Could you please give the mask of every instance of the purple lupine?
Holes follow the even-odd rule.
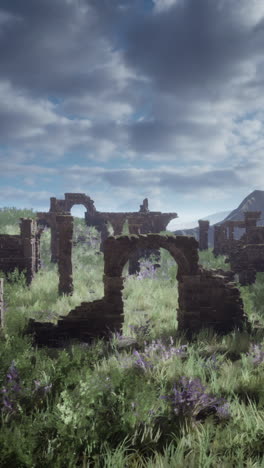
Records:
[[[221,367],[220,366],[217,362],[216,355],[214,352],[211,357],[207,359],[207,362],[202,363],[202,366],[208,368],[214,368],[212,369],[217,370]]]
[[[150,319],[148,320],[146,320],[145,324],[140,326],[138,325],[129,325],[129,329],[130,327],[132,332],[133,331],[136,335],[143,336],[148,335],[150,332],[151,327],[153,327],[153,326]]]
[[[261,346],[256,344],[251,344],[250,347],[250,351],[251,352],[247,353],[247,356],[253,357],[253,363],[254,365],[258,365],[264,362],[264,351],[261,350]]]
[[[197,416],[202,409],[214,408],[218,416],[223,419],[229,416],[228,408],[229,404],[222,398],[216,397],[210,394],[205,393],[205,387],[201,384],[200,379],[190,379],[186,377],[182,377],[178,383],[179,388],[178,390],[175,383],[173,387],[172,392],[169,396],[161,396],[160,398],[168,401],[174,414],[179,415],[180,413],[186,416]]]
[[[137,358],[134,364],[136,367],[141,368],[145,370],[147,370],[147,368],[151,368],[153,367],[153,363],[143,355],[139,355],[141,354],[137,351],[134,351],[133,353]]]
[[[172,346],[173,342],[172,336],[171,338],[170,336],[170,340],[171,346],[169,347],[165,346],[162,342],[161,340],[152,340],[151,344],[147,345],[145,345],[144,353],[148,356],[153,355],[153,353],[157,355],[157,358],[165,360],[169,359],[173,356],[184,356],[186,355],[186,351],[187,345],[182,345],[178,348]]]
[[[9,414],[13,414],[17,413],[19,408],[18,403],[20,399],[24,397],[30,392],[32,398],[36,397],[38,398],[46,395],[50,390],[53,384],[41,385],[39,380],[34,380],[35,386],[33,392],[29,389],[24,387],[24,389],[20,384],[20,378],[18,370],[16,369],[14,361],[13,361],[7,372],[6,377],[6,385],[0,390],[3,395],[2,404],[2,410],[5,410],[9,412]]]
[[[141,271],[137,274],[137,279],[140,280],[147,278],[156,279],[157,277],[157,272],[154,266],[151,262],[147,260],[144,260],[140,262],[140,267]],[[143,271],[142,269],[143,266]]]
[[[20,377],[17,369],[16,369],[14,360],[13,360],[7,372],[6,377],[6,386],[2,387],[1,392],[3,394],[2,405],[3,403],[3,408],[13,413],[17,410],[17,404],[16,400],[19,395],[21,391],[20,381]]]

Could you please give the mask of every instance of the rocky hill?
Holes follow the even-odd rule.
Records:
[[[239,221],[244,220],[244,211],[261,211],[262,213],[261,218],[257,225],[264,226],[264,191],[260,190],[255,190],[244,199],[238,207],[226,216],[223,220],[213,224],[209,226],[208,239],[208,243],[209,247],[213,247],[213,226],[216,224],[221,224],[226,221],[230,220],[235,221]],[[183,230],[178,230],[172,232],[177,235],[181,235],[192,236],[199,240],[199,227],[197,226],[196,228]],[[239,239],[243,231],[242,229],[234,229],[234,235],[235,239]]]

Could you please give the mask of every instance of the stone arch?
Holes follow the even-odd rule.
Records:
[[[209,327],[221,333],[227,333],[236,328],[243,329],[244,325],[250,331],[250,324],[243,308],[243,304],[239,290],[232,281],[234,274],[229,272],[205,270],[198,263],[198,242],[192,237],[152,234],[140,235],[111,236],[105,241],[104,264],[104,298],[90,302],[83,302],[60,320],[56,326],[52,324],[40,324],[31,320],[29,324],[30,333],[34,332],[39,343],[51,342],[62,338],[77,338],[87,342],[96,337],[109,337],[109,331],[120,331],[122,327],[124,314],[122,296],[123,283],[122,268],[135,248],[163,248],[168,250],[179,266],[177,275],[179,291],[179,299],[177,312],[178,330],[183,330],[191,335],[204,327]],[[72,293],[70,256],[72,227],[72,217],[66,216],[58,216],[58,222],[61,240],[59,245],[61,257],[59,272],[61,290]]]
[[[50,212],[54,212],[62,214],[69,214],[71,209],[74,205],[79,204],[83,205],[86,209],[89,215],[93,216],[96,212],[94,205],[94,201],[90,197],[83,193],[65,193],[65,200],[58,200],[57,198],[53,197],[50,198]]]
[[[182,236],[178,236],[175,238],[171,236],[163,236],[154,234],[145,235],[112,237],[112,236],[107,239],[105,245],[105,274],[109,274],[121,277],[123,269],[133,252],[138,249],[143,249],[164,248],[171,254],[178,266],[178,272],[177,279],[180,280],[183,275],[188,275],[195,274],[198,270],[198,266],[197,241],[193,238],[189,238]]]
[[[150,234],[146,235],[139,235],[119,236],[115,237],[111,236],[106,239],[104,247],[104,300],[113,307],[116,311],[119,310],[123,315],[123,309],[122,292],[124,279],[122,275],[123,268],[130,257],[136,249],[161,248],[168,250],[178,265],[177,279],[180,283],[185,276],[190,276],[195,275],[199,272],[198,257],[198,243],[193,237],[175,236],[164,236],[157,234]]]

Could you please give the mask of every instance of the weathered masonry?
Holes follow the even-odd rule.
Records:
[[[209,221],[204,220],[200,220],[198,221],[199,225],[199,250],[207,250],[208,248],[208,235],[209,225]]]
[[[28,218],[21,218],[20,227],[20,235],[12,235],[0,234],[0,270],[6,273],[13,272],[16,267],[18,268],[19,272],[26,270],[26,276],[27,284],[29,285],[40,267],[40,243],[41,229],[37,229],[37,224],[35,220]]]
[[[241,285],[247,285],[255,282],[257,272],[264,272],[264,227],[260,226],[256,226],[257,221],[261,215],[261,211],[256,212],[244,212],[245,220],[243,221],[229,221],[219,226],[215,226],[215,243],[214,252],[215,256],[222,254],[228,256],[225,262],[230,262],[232,271],[236,274]],[[246,229],[244,233],[239,240],[234,240],[234,229],[237,227]]]
[[[107,337],[110,331],[121,331],[123,320],[123,306],[122,293],[124,278],[121,274],[126,263],[136,249],[167,249],[178,264],[177,278],[179,287],[179,307],[177,314],[179,330],[184,330],[189,335],[205,327],[211,327],[220,332],[226,333],[236,328],[241,329],[244,325],[250,330],[250,325],[243,309],[243,305],[239,291],[231,281],[233,272],[206,271],[198,263],[198,243],[193,237],[177,236],[165,236],[157,234],[139,235],[109,237],[105,240],[104,249],[104,295],[102,299],[91,302],[83,302],[66,316],[61,318],[56,326],[50,323],[40,323],[30,320],[28,332],[35,333],[37,343],[51,345],[62,339],[76,338],[87,342],[96,337]]]
[[[237,246],[240,241],[245,244],[249,243],[249,235],[254,232],[255,240],[264,239],[264,228],[256,226],[257,222],[261,215],[261,211],[249,211],[244,213],[244,221],[227,221],[219,225],[214,225],[214,247],[213,252],[215,256],[222,255],[227,255]],[[239,241],[234,239],[234,228],[242,228],[246,230],[244,234]]]
[[[77,204],[81,204],[86,207],[87,211],[86,214],[89,214],[90,216],[94,216],[96,212],[93,200],[89,197],[84,194],[75,193],[65,193],[65,200],[58,200],[54,197],[50,197],[50,209],[48,213],[44,212],[37,212],[37,224],[40,226],[46,226],[50,227],[51,231],[51,262],[58,263],[58,241],[57,222],[56,220],[58,215],[70,215],[70,211],[73,206]]]
[[[77,204],[81,204],[86,207],[85,219],[87,226],[93,226],[101,233],[101,245],[100,249],[103,253],[103,248],[104,242],[109,235],[106,223],[110,222],[114,231],[114,235],[121,235],[124,223],[127,219],[130,234],[160,233],[165,230],[168,223],[173,219],[178,217],[177,213],[165,213],[149,211],[148,206],[148,198],[144,199],[139,212],[120,212],[116,213],[102,212],[98,212],[94,205],[94,201],[87,195],[80,193],[65,193],[65,200],[58,200],[53,197],[50,200],[50,208],[49,213],[39,212],[37,214],[38,224],[51,227],[51,262],[58,262],[58,254],[56,217],[58,214],[63,215],[70,215],[70,211],[73,206]],[[158,256],[159,252],[151,250],[147,251],[138,250],[137,252],[133,252],[133,254],[129,260],[129,273],[132,274],[139,270],[139,265],[138,261],[141,256],[145,255],[147,256],[154,252]]]
[[[3,299],[4,291],[4,279],[2,278],[0,278],[0,328],[3,328],[5,326],[4,311],[4,297]]]

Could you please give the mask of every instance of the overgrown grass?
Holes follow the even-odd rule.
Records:
[[[135,337],[138,341],[137,350],[119,349],[115,335],[109,346],[100,339],[91,345],[74,344],[62,350],[33,347],[30,337],[22,337],[22,331],[28,317],[55,322],[58,315],[66,314],[81,301],[90,301],[103,297],[103,256],[99,252],[95,231],[89,231],[79,219],[75,224],[75,239],[80,235],[86,236],[84,243],[73,248],[73,269],[74,295],[58,297],[58,280],[57,267],[49,261],[50,231],[43,233],[41,248],[43,267],[28,289],[23,274],[13,273],[4,284],[4,296],[6,307],[6,324],[0,343],[1,430],[0,435],[0,467],[50,467],[54,468],[87,467],[178,467],[225,467],[264,467],[263,448],[264,437],[263,358],[263,337],[234,332],[221,338],[205,328],[194,342],[188,341],[177,330],[176,312],[178,299],[175,262],[166,250],[161,249],[161,267],[155,270],[150,262],[142,262],[140,275],[128,276],[126,266],[123,273],[126,277],[123,293],[125,308],[123,335]],[[263,320],[263,274],[258,274],[255,285],[240,288],[246,310],[251,320]],[[222,256],[215,259],[210,250],[199,254],[201,263],[207,268],[229,269]]]

